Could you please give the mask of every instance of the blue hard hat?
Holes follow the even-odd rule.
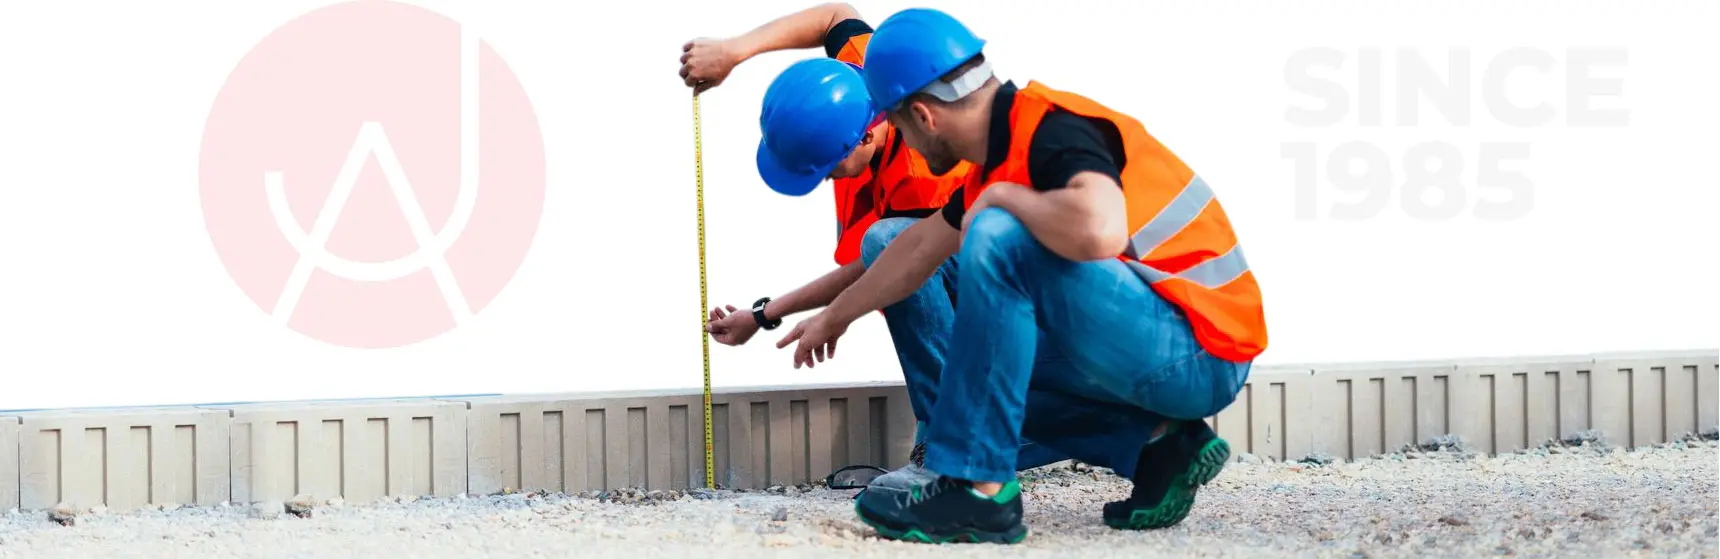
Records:
[[[799,196],[809,193],[829,175],[859,144],[871,125],[879,121],[880,112],[874,108],[862,78],[854,65],[831,58],[822,57],[796,62],[779,74],[765,92],[760,121],[762,135],[757,154],[757,166],[761,177],[771,189],[786,195]]]
[[[892,109],[902,101],[979,54],[986,43],[948,13],[928,8],[913,8],[898,12],[881,22],[868,41],[865,67],[863,71],[864,80],[875,104],[883,110]]]

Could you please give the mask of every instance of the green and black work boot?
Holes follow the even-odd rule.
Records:
[[[1103,519],[1108,526],[1119,529],[1155,529],[1173,526],[1181,522],[1190,511],[1200,486],[1207,484],[1220,473],[1231,455],[1228,443],[1216,435],[1204,421],[1178,421],[1168,427],[1166,433],[1158,440],[1143,446],[1132,479],[1134,487],[1128,500],[1107,503],[1103,508]]]
[[[933,481],[937,476],[924,468],[924,460],[926,449],[924,442],[919,442],[912,448],[909,458],[909,463],[900,468],[886,473],[870,481],[854,498],[858,499],[863,494],[870,491],[885,492],[906,492],[912,488]]]
[[[932,480],[901,492],[866,491],[856,502],[856,511],[861,520],[885,538],[926,543],[1019,543],[1029,532],[1023,522],[1023,508],[1020,485],[1015,479],[1006,483],[996,496],[987,496],[975,490],[970,482],[939,476]]]

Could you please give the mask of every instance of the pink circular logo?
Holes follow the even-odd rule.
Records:
[[[498,55],[458,22],[422,8],[388,1],[360,0],[322,8],[282,25],[256,45],[227,77],[206,121],[200,155],[200,186],[203,215],[216,252],[235,282],[264,312],[291,329],[324,342],[356,348],[394,347],[419,342],[449,331],[493,301],[523,261],[538,227],[545,190],[545,155],[537,119],[522,86]]]

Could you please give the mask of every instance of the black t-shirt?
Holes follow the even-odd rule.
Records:
[[[826,33],[824,41],[824,47],[828,57],[863,66],[864,50],[864,41],[875,30],[866,22],[859,19],[845,19],[832,26]]]
[[[1028,162],[1029,186],[1040,192],[1065,188],[1072,177],[1082,172],[1090,171],[1105,174],[1120,182],[1120,168],[1125,164],[1120,133],[1109,121],[1088,118],[1061,110],[1055,109],[1042,119],[1029,146]],[[988,174],[1007,159],[1011,139],[1010,114],[1018,87],[1007,81],[998,91],[992,109],[991,134],[988,147],[987,163],[983,172]],[[965,216],[963,191],[958,190],[942,210],[945,220],[953,227],[959,229]]]

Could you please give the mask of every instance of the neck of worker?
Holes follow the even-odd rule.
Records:
[[[968,102],[960,104],[956,110],[951,123],[955,133],[951,135],[951,147],[960,158],[982,168],[988,164],[989,140],[991,134],[992,114],[998,90],[1002,85],[994,78],[969,94]]]

